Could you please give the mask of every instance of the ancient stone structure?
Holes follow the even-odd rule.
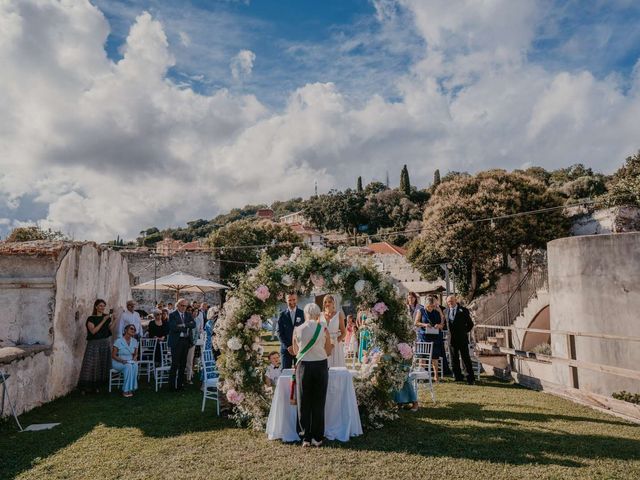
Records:
[[[609,235],[601,235],[564,238],[548,243],[551,330],[608,334],[640,337],[640,322],[637,317],[640,310],[640,232]],[[621,340],[575,336],[575,358],[580,361],[633,370],[640,369],[640,343]],[[637,380],[602,372],[578,368],[576,379],[580,390],[606,395],[622,390],[639,391],[640,387]],[[569,347],[566,336],[552,334],[551,342],[554,356],[569,358]],[[574,386],[570,368],[562,364],[554,364],[555,382],[563,385]]]
[[[220,283],[220,264],[209,251],[180,251],[168,256],[160,256],[148,251],[121,251],[128,263],[132,286],[154,280],[154,275],[158,278],[178,271]],[[133,298],[138,304],[137,308],[150,312],[154,309],[154,290],[140,290],[132,289]],[[207,301],[211,305],[219,305],[221,298],[220,292],[212,292],[205,294],[191,293],[182,295],[189,300]],[[175,303],[175,293],[169,291],[157,290],[156,297],[158,301],[171,302]]]
[[[85,320],[91,313],[95,298],[103,298],[111,308],[123,305],[130,294],[129,277],[126,260],[119,253],[101,248],[92,243],[49,242],[0,243],[0,303],[4,307],[0,320],[0,369],[11,375],[8,384],[19,414],[65,394],[76,386],[86,343]]]

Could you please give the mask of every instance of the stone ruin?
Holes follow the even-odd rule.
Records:
[[[120,253],[89,243],[35,241],[16,243],[0,243],[0,303],[2,310],[0,317],[0,369],[10,376],[7,383],[18,414],[66,394],[76,387],[86,344],[85,320],[92,312],[94,300],[103,298],[109,307],[117,308],[125,304],[131,293],[127,261]]]

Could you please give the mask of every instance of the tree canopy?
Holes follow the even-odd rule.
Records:
[[[444,262],[453,264],[458,289],[470,299],[481,293],[506,266],[507,255],[516,256],[528,248],[544,247],[547,241],[567,234],[567,223],[560,209],[540,214],[518,216],[502,219],[498,217],[562,205],[562,199],[539,181],[523,173],[509,173],[503,170],[491,170],[472,176],[460,174],[441,183],[428,203],[424,211],[422,235],[410,243],[408,255],[411,262],[430,279],[441,275],[439,264]]]
[[[214,253],[222,262],[221,277],[224,282],[235,284],[237,275],[246,271],[257,264],[260,256],[263,252],[274,259],[282,255],[289,255],[295,247],[302,247],[302,238],[298,235],[286,224],[275,223],[267,220],[255,221],[245,219],[230,223],[212,233],[208,239],[209,246],[214,249]],[[255,246],[270,245],[266,247],[257,247]]]
[[[62,232],[49,229],[45,230],[37,226],[27,226],[25,227],[18,227],[12,230],[8,236],[5,242],[22,242],[40,240],[69,240]]]

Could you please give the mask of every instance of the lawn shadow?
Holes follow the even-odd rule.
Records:
[[[136,396],[127,400],[115,392],[83,396],[77,391],[19,416],[23,427],[36,423],[61,423],[56,428],[44,431],[19,433],[12,422],[6,421],[0,422],[0,478],[12,478],[34,466],[39,461],[72,444],[98,426],[139,429],[144,436],[159,438],[178,436],[190,433],[231,428],[236,426],[230,419],[216,416],[215,402],[207,401],[205,413],[201,413],[202,394],[197,387],[191,387],[180,393],[165,391],[155,392],[150,386],[142,385]]]
[[[369,431],[362,437],[354,438],[349,443],[330,442],[330,448],[335,448],[387,452],[399,452],[430,457],[447,457],[503,464],[518,465],[535,463],[568,467],[582,467],[587,460],[600,459],[623,460],[637,460],[640,449],[640,440],[617,437],[614,431],[610,434],[596,433],[603,429],[612,430],[617,425],[629,425],[625,422],[572,415],[486,410],[479,404],[459,402],[433,408],[421,408],[417,414],[402,413],[400,420],[385,427],[383,431]],[[573,433],[565,431],[566,422],[592,422],[593,428],[586,428],[587,433]],[[389,438],[396,438],[396,442],[389,442]],[[553,422],[565,422],[559,425]]]

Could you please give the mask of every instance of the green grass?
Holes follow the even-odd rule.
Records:
[[[447,382],[437,387],[438,405],[423,402],[419,413],[403,412],[399,420],[378,431],[369,431],[347,443],[332,442],[322,449],[303,450],[298,446],[267,440],[265,434],[237,428],[228,419],[215,417],[215,403],[208,403],[206,413],[200,414],[200,392],[196,388],[182,393],[154,392],[145,386],[134,399],[124,399],[115,394],[84,396],[74,393],[23,415],[21,419],[24,425],[40,422],[61,422],[60,426],[44,432],[17,433],[11,421],[0,422],[0,478],[41,479],[125,479],[163,478],[224,479],[387,478],[399,479],[576,478],[640,478],[640,427],[555,397],[484,377],[479,385],[473,387]]]

